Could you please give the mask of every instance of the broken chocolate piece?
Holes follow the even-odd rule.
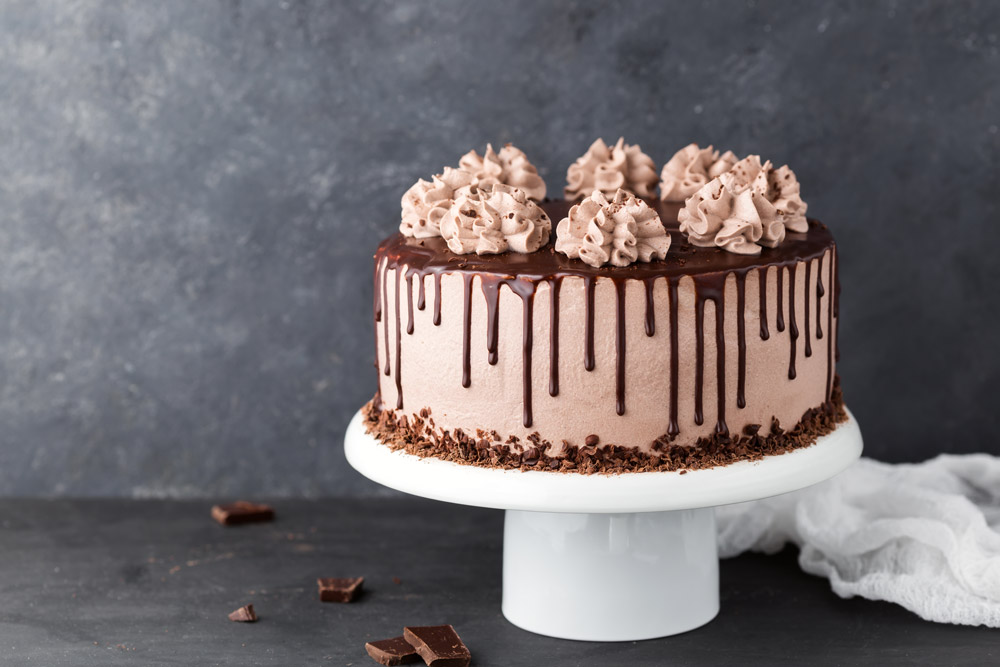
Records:
[[[236,622],[256,622],[258,618],[255,612],[252,603],[239,608],[232,612],[228,616],[229,620]]]
[[[357,598],[361,591],[364,580],[364,576],[355,578],[321,578],[317,579],[320,599],[323,602],[333,602],[346,603],[351,602]]]
[[[369,655],[377,662],[383,665],[391,666],[417,662],[421,659],[416,650],[403,636],[366,643],[365,648]]]
[[[222,525],[235,525],[249,523],[270,521],[274,519],[274,509],[267,505],[243,501],[237,501],[230,504],[212,506],[211,514],[213,518]]]
[[[471,661],[471,654],[451,625],[440,626],[404,627],[404,639],[411,644],[429,667],[467,667]]]

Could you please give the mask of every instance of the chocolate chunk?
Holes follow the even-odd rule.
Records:
[[[270,521],[274,519],[274,509],[267,505],[243,501],[237,501],[230,504],[213,506],[211,513],[213,518],[222,525],[235,525],[249,523]]]
[[[429,667],[467,667],[471,660],[471,654],[451,625],[440,626],[405,627],[403,636],[415,649]]]
[[[394,584],[398,585],[402,584],[402,580],[398,577],[393,575],[392,580]]]
[[[317,579],[320,599],[323,602],[333,602],[346,603],[354,601],[361,592],[364,580],[364,576],[355,578],[321,578]]]
[[[585,446],[595,446],[599,444],[600,440],[599,436],[595,434],[591,434],[585,437]]]
[[[239,608],[232,612],[228,616],[229,620],[236,622],[256,622],[258,618],[255,612],[252,603]]]
[[[401,636],[393,638],[366,643],[365,648],[369,655],[377,662],[383,665],[391,666],[417,662],[421,659],[414,647]]]

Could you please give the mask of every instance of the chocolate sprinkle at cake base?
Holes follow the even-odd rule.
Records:
[[[553,444],[532,434],[526,443],[512,442],[502,443],[482,431],[473,437],[459,430],[452,433],[436,429],[427,409],[418,414],[397,418],[395,412],[376,408],[373,400],[363,407],[366,431],[391,449],[422,457],[433,457],[448,461],[493,468],[549,471],[585,474],[698,470],[782,454],[809,446],[847,420],[838,378],[834,382],[832,400],[818,408],[808,410],[791,430],[785,431],[775,418],[772,422],[769,436],[761,436],[759,426],[749,424],[740,435],[717,435],[699,441],[693,446],[672,444],[667,433],[653,444],[654,454],[648,454],[635,447],[611,445],[598,449],[595,444],[581,447],[567,446],[559,457],[551,457],[546,453]]]

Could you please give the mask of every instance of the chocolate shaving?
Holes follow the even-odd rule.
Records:
[[[429,667],[467,667],[471,661],[471,654],[451,625],[440,626],[405,627],[403,636],[406,641],[411,644],[420,656]]]
[[[358,577],[356,578],[321,578],[317,579],[320,601],[327,602],[348,603],[353,601],[360,595],[365,577]]]
[[[403,636],[366,643],[365,648],[369,655],[377,662],[388,667],[420,661],[421,657],[416,650]]]
[[[770,435],[762,436],[757,425],[748,426],[741,435],[724,433],[698,439],[694,445],[675,444],[673,435],[664,434],[651,444],[652,454],[630,447],[611,444],[599,447],[587,438],[585,447],[564,446],[562,456],[552,457],[546,453],[556,447],[533,432],[524,447],[513,434],[504,440],[496,433],[490,434],[490,439],[469,437],[460,429],[451,432],[433,427],[429,408],[408,417],[378,408],[372,400],[363,409],[366,431],[394,450],[401,450],[420,457],[433,457],[460,463],[501,469],[527,469],[588,474],[692,470],[711,468],[746,460],[757,460],[811,446],[820,437],[829,433],[847,419],[838,376],[836,377],[829,402],[806,411],[800,421],[790,430],[783,429],[776,418],[772,419]]]
[[[211,516],[221,524],[226,526],[260,522],[265,522],[273,520],[275,515],[273,508],[267,505],[254,503],[246,501],[237,501],[230,504],[212,506]]]
[[[229,620],[236,622],[256,622],[258,618],[251,603],[235,610],[228,615]]]

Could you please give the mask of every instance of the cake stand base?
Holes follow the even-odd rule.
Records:
[[[366,432],[360,410],[350,422],[345,439],[345,453],[350,464],[366,477],[396,490],[443,501],[505,510],[502,612],[512,624],[539,634],[568,639],[602,641],[631,641],[668,636],[690,630],[709,622],[719,611],[718,566],[714,506],[763,498],[807,487],[837,474],[861,456],[861,433],[853,416],[809,447],[756,461],[744,461],[717,468],[680,472],[651,472],[610,475],[492,469],[415,456],[391,449]]]
[[[677,634],[699,627],[713,619],[719,611],[718,561],[714,509],[704,509],[622,514],[582,514],[506,511],[504,531],[502,608],[504,616],[516,626],[542,635],[577,640],[608,641],[640,640]]]

